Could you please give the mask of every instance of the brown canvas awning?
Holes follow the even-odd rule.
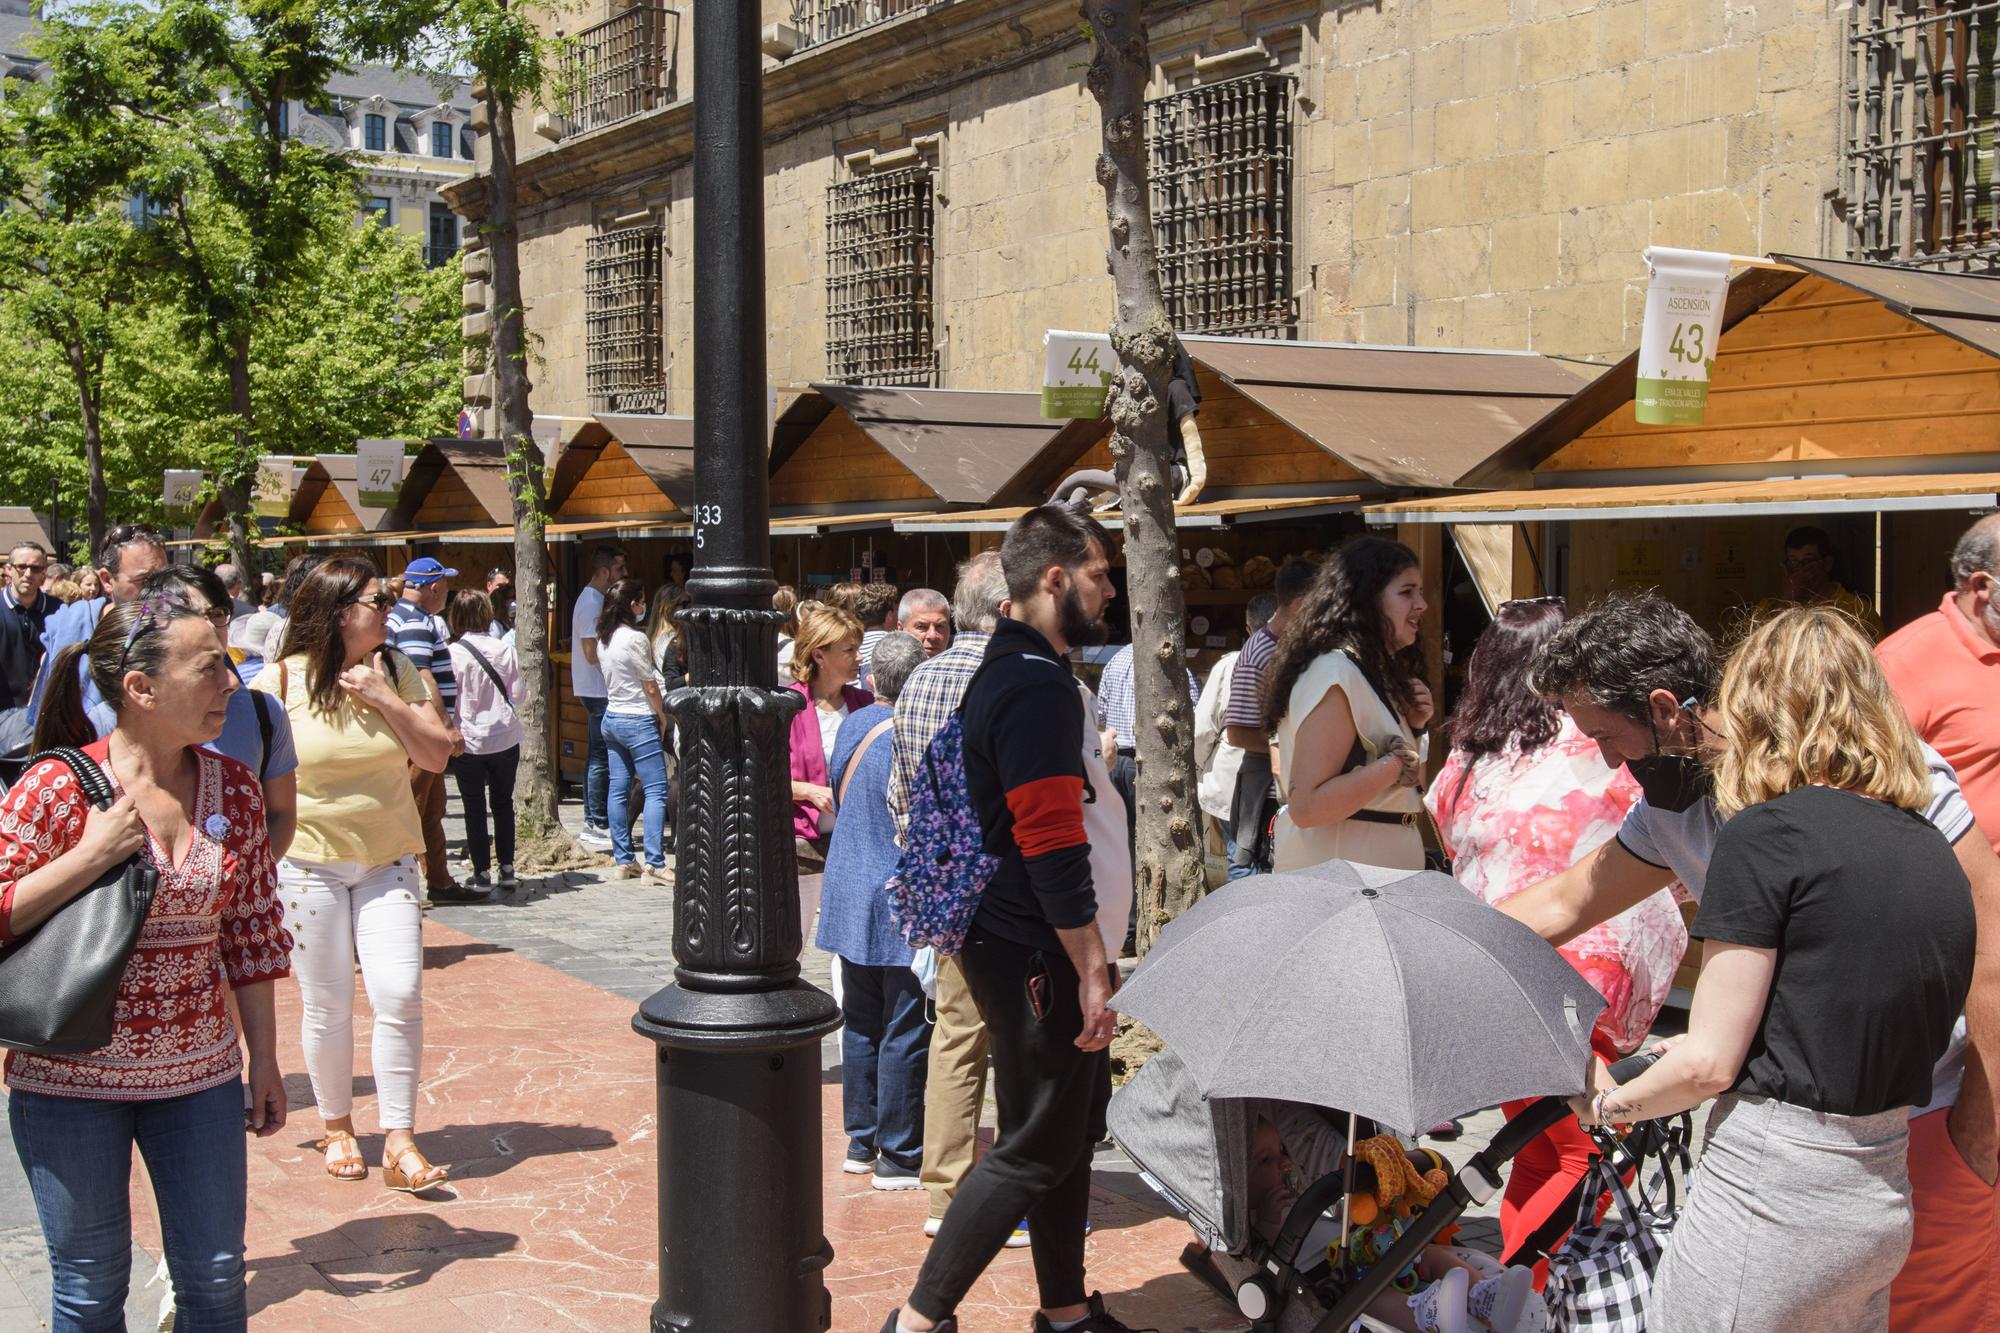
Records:
[[[817,383],[781,411],[774,431],[771,468],[774,476],[833,411],[840,411],[942,504],[988,505],[1011,497],[1010,488],[1064,431],[1076,432],[1080,424],[1040,416],[1040,394],[1025,392],[863,386]]]
[[[1468,474],[1583,387],[1588,377],[1573,367],[1538,354],[1190,337],[1183,339],[1190,356],[1272,414],[1367,477],[1385,486],[1433,489],[1460,485]]]

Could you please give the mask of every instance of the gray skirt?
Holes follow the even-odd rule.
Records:
[[[1708,1122],[1701,1161],[1691,1180],[1689,1199],[1672,1231],[1646,1305],[1648,1333],[1766,1333],[1775,1329],[1796,1333],[1878,1333],[1887,1326],[1890,1285],[1904,1263],[1911,1241],[1912,1215],[1906,1162],[1908,1107],[1862,1118],[1826,1114],[1765,1098],[1727,1096],[1717,1101]]]

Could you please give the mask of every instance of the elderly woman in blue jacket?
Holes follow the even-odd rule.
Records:
[[[850,1141],[843,1170],[851,1174],[872,1174],[876,1190],[920,1189],[925,1091],[930,1027],[925,1014],[925,995],[911,967],[914,955],[891,916],[885,889],[900,856],[886,796],[891,768],[893,702],[912,670],[924,660],[922,644],[901,632],[885,635],[874,652],[875,700],[843,720],[828,767],[837,812],[824,873],[817,945],[841,958],[843,1016],[842,1059],[844,1122]]]

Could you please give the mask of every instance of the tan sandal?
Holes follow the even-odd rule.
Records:
[[[367,1169],[365,1159],[353,1134],[347,1131],[329,1131],[314,1147],[327,1155],[325,1166],[328,1175],[337,1180],[351,1182],[365,1180]]]
[[[390,1190],[415,1194],[434,1188],[444,1183],[449,1178],[449,1168],[430,1163],[413,1144],[390,1156],[386,1152],[382,1167],[384,1183]],[[416,1171],[405,1173],[401,1164],[414,1156],[420,1165]]]

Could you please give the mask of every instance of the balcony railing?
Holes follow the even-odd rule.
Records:
[[[565,118],[571,133],[600,128],[669,104],[680,14],[659,4],[637,3],[605,21],[580,31],[573,39],[565,71],[567,90]]]
[[[802,50],[822,45],[874,25],[929,8],[934,0],[793,0],[792,26],[800,34]]]

